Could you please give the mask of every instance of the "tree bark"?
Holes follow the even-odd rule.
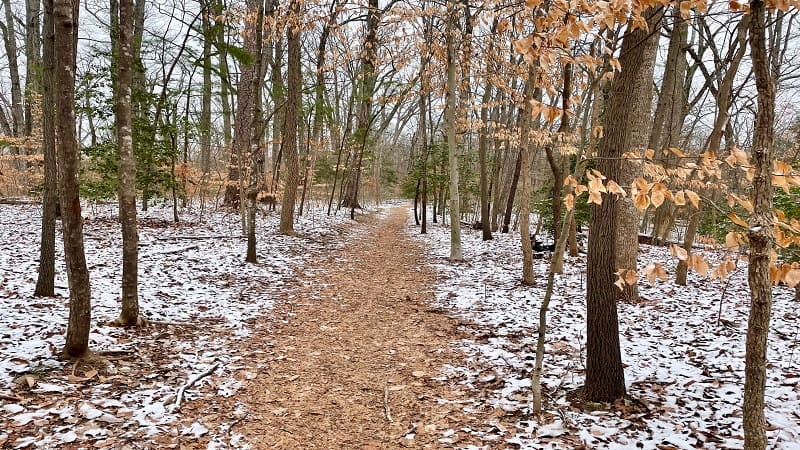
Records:
[[[12,106],[11,104],[12,120],[12,128],[14,136],[21,136],[24,130],[24,120],[22,94],[17,55],[17,50],[15,22],[11,6],[10,0],[3,0],[6,21],[4,25],[0,25],[0,28],[4,35],[5,47],[9,65],[9,74],[11,86]]]
[[[116,117],[116,129],[120,166],[119,213],[122,230],[122,304],[121,314],[115,323],[124,326],[137,326],[143,323],[140,317],[138,299],[138,242],[136,200],[136,164],[133,150],[132,125],[132,100],[133,30],[134,0],[119,0],[119,48],[117,66]]]
[[[516,192],[520,176],[522,161],[522,152],[518,152],[507,200],[502,226],[502,233],[508,233],[511,220]]]
[[[688,64],[686,59],[688,32],[688,21],[682,19],[678,11],[673,7],[675,19],[671,33],[661,91],[653,121],[653,125],[648,144],[648,148],[656,150],[657,155],[663,166],[669,170],[677,167],[676,155],[669,153],[670,148],[679,147],[680,135],[687,111],[686,104],[686,90],[684,85],[688,68]],[[662,244],[666,242],[674,225],[675,206],[674,202],[665,202],[655,209],[653,220],[653,235],[654,242]]]
[[[91,316],[91,297],[88,270],[84,251],[83,232],[78,180],[79,158],[75,124],[74,93],[74,70],[76,52],[74,38],[74,34],[77,28],[77,0],[54,0],[53,5],[54,27],[55,32],[54,49],[55,57],[54,84],[57,90],[56,107],[59,120],[57,126],[59,157],[59,184],[62,209],[62,219],[64,239],[64,247],[70,295],[70,307],[64,354],[69,357],[80,357],[87,353]]]
[[[766,48],[766,8],[763,0],[751,0],[750,5],[750,47],[757,92],[758,106],[755,119],[751,163],[754,169],[751,199],[753,206],[753,212],[750,218],[748,236],[750,245],[748,278],[751,294],[751,304],[746,343],[744,400],[743,407],[743,419],[745,439],[744,448],[748,450],[765,449],[767,444],[765,429],[764,400],[766,377],[767,347],[772,301],[772,285],[769,274],[771,264],[769,256],[774,244],[773,227],[773,188],[771,178],[773,158],[775,107],[775,82],[771,73],[768,54]]]
[[[40,263],[38,276],[34,296],[54,296],[55,258],[55,230],[59,196],[58,191],[58,175],[57,158],[55,144],[55,105],[53,77],[54,67],[54,57],[53,0],[44,0],[44,33],[42,79],[43,95],[42,104],[44,170],[45,174],[43,200],[42,232],[40,252]]]
[[[26,60],[25,105],[24,111],[25,117],[25,121],[24,134],[29,136],[33,134],[34,130],[38,126],[35,122],[38,118],[33,113],[33,104],[42,101],[38,98],[42,91],[42,72],[40,18],[41,8],[41,0],[26,0],[26,44],[25,48]]]
[[[613,80],[611,98],[605,114],[604,134],[613,136],[614,130],[620,133],[616,142],[611,138],[602,140],[605,144],[615,146],[617,152],[612,157],[621,157],[625,152],[644,149],[648,143],[653,87],[653,79],[659,32],[663,15],[663,9],[651,9],[642,13],[646,18],[650,30],[637,29],[625,36],[620,57],[622,72]],[[638,248],[638,232],[641,215],[630,197],[624,197],[615,201],[618,211],[616,222],[616,270],[637,271]],[[623,161],[618,176],[613,179],[630,192],[631,185],[639,172],[634,164]],[[620,297],[629,302],[638,302],[638,284],[625,285]]]
[[[481,122],[478,146],[479,160],[480,186],[480,216],[482,235],[484,241],[491,240],[492,236],[489,199],[488,154],[488,146],[490,129],[489,118],[489,103],[491,99],[492,91],[492,86],[487,76],[484,83],[484,90],[481,102],[480,116]],[[496,29],[496,25],[492,27]]]
[[[212,88],[211,69],[211,48],[213,40],[211,20],[211,7],[208,0],[201,0],[200,4],[201,8],[201,23],[203,34],[202,70],[203,80],[201,102],[201,109],[199,129],[200,137],[200,167],[203,177],[203,184],[207,183],[210,171],[211,163],[211,92]]]
[[[586,379],[584,395],[587,400],[609,402],[625,396],[626,390],[619,341],[617,302],[621,294],[615,283],[617,269],[629,269],[631,252],[635,271],[635,256],[639,245],[630,244],[630,234],[635,244],[638,234],[638,222],[630,220],[630,216],[639,217],[628,210],[634,205],[618,205],[610,194],[604,193],[600,205],[592,204],[589,231],[589,247],[587,263],[587,354]],[[613,81],[611,95],[605,112],[604,135],[599,151],[598,169],[610,180],[619,180],[622,173],[622,154],[636,146],[646,144],[646,127],[642,124],[650,121],[647,115],[650,98],[649,89],[641,84],[652,85],[653,66],[650,62],[650,55],[655,49],[658,34],[656,30],[661,18],[661,10],[648,10],[645,14],[650,25],[650,31],[638,29],[625,35],[619,60],[622,69]],[[632,247],[632,251],[620,256],[619,247],[622,243]],[[638,140],[633,138],[633,127],[645,128],[645,133],[639,132]],[[628,220],[618,221],[617,215],[629,215]],[[617,229],[619,225],[627,225],[622,231]],[[617,239],[620,234],[627,239]],[[642,134],[645,142],[641,142]]]
[[[288,54],[287,77],[287,102],[283,140],[283,155],[286,168],[286,180],[281,208],[280,229],[281,234],[292,234],[294,230],[294,214],[297,190],[297,186],[299,182],[297,145],[298,123],[300,119],[300,106],[302,85],[300,53],[300,27],[289,25],[287,32]],[[300,5],[298,0],[291,0],[290,9],[299,20],[300,14]]]
[[[430,55],[424,54],[420,54],[420,82],[419,105],[420,112],[419,127],[419,140],[421,147],[421,167],[420,171],[421,185],[421,234],[427,234],[428,185],[428,161],[429,151],[427,129],[427,102],[429,87],[429,74],[427,74],[427,65]],[[425,36],[425,44],[430,46],[431,22],[430,18],[424,18]]]
[[[531,64],[528,69],[528,79],[524,89],[523,104],[520,108],[520,115],[519,128],[520,136],[519,140],[521,159],[519,176],[521,183],[519,220],[521,244],[523,259],[522,284],[530,286],[535,284],[533,264],[533,253],[530,229],[530,208],[532,192],[532,164],[533,156],[530,141],[530,134],[531,128],[535,127],[532,116],[531,105],[534,98],[535,84],[537,76],[537,69]]]
[[[450,198],[450,258],[453,262],[463,260],[461,241],[460,221],[458,149],[456,139],[456,122],[455,118],[456,108],[456,62],[456,44],[455,40],[458,27],[457,4],[452,0],[448,2],[448,14],[446,30],[447,63],[446,102],[445,116],[447,139],[449,172]]]

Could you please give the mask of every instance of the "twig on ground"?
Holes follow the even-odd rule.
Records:
[[[23,399],[15,395],[6,394],[4,393],[0,393],[0,400],[2,400],[14,402],[18,402],[22,400]]]
[[[416,432],[417,427],[417,423],[412,422],[410,427],[397,438],[399,439],[404,438],[411,434]]]
[[[191,387],[201,379],[210,375],[219,367],[220,363],[218,362],[211,367],[206,371],[192,377],[179,389],[176,395],[175,408],[179,409],[183,400],[185,390]]]
[[[383,405],[386,418],[389,423],[393,423],[394,422],[392,416],[391,417],[391,412],[389,404],[389,393],[388,386],[385,386],[384,389]]]

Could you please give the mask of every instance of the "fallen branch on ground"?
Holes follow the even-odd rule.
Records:
[[[148,252],[148,253],[141,255],[141,257],[145,257],[159,255],[165,255],[179,253],[190,250],[199,248],[200,244],[193,245],[176,248],[165,250]]]
[[[13,205],[37,205],[41,203],[41,202],[37,200],[24,198],[14,197],[2,197],[0,200],[0,204]]]
[[[160,241],[183,240],[193,240],[216,239],[245,239],[248,237],[244,235],[178,235],[174,236],[156,237],[152,239]],[[140,243],[140,245],[146,245],[150,242],[143,242],[145,243]]]
[[[179,409],[183,400],[184,394],[186,390],[191,387],[201,379],[210,375],[219,367],[220,363],[218,362],[211,367],[206,371],[192,377],[179,389],[176,395],[175,408]]]

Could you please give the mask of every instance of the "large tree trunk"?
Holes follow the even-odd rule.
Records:
[[[627,151],[646,149],[649,136],[654,71],[659,32],[663,15],[663,10],[652,9],[643,13],[647,18],[649,30],[638,30],[626,35],[620,57],[623,72],[627,70],[627,74],[619,73],[613,82],[610,103],[605,113],[604,131],[617,129],[621,134],[616,141],[611,138],[602,141],[608,146],[615,146],[615,157],[620,157]],[[636,271],[638,255],[638,235],[641,215],[632,198],[628,196],[615,201],[618,212],[616,219],[616,270]],[[618,176],[613,179],[630,192],[633,180],[640,174],[638,167],[632,163],[623,161]],[[621,298],[629,302],[636,302],[639,298],[637,283],[624,286]],[[636,44],[626,48],[625,43]]]
[[[458,151],[456,139],[456,122],[455,118],[456,108],[456,51],[455,34],[458,30],[457,15],[457,4],[451,0],[448,4],[448,15],[446,31],[447,61],[447,69],[445,124],[447,136],[449,170],[450,200],[449,204],[450,210],[450,259],[454,261],[463,260],[461,241],[460,219]]]
[[[300,31],[298,27],[289,26],[287,33],[288,54],[287,75],[287,102],[283,140],[283,155],[286,168],[286,179],[281,207],[280,230],[281,234],[292,234],[294,230],[294,214],[297,190],[299,179],[297,145],[298,123],[300,119],[300,107],[302,86],[300,52]],[[300,6],[297,0],[292,0],[290,8],[299,20]]]
[[[617,302],[621,294],[615,283],[617,269],[635,269],[635,257],[637,249],[638,222],[629,218],[638,216],[629,210],[633,205],[618,205],[610,194],[604,194],[601,205],[592,204],[589,232],[589,247],[587,265],[587,355],[585,398],[591,401],[613,401],[624,396],[626,391],[619,341]],[[649,62],[657,41],[657,27],[662,13],[650,10],[646,13],[650,30],[637,29],[624,36],[620,59],[621,71],[613,81],[612,90],[605,114],[604,137],[598,152],[598,169],[610,180],[619,180],[623,172],[621,158],[624,152],[646,144],[649,101],[649,90],[644,85],[652,85],[653,65]],[[632,250],[621,256],[618,247],[622,244],[630,245]],[[635,127],[644,128],[646,132],[639,131],[636,140],[633,135]],[[627,216],[626,220],[618,220],[618,215]],[[628,225],[622,230],[617,229],[621,225]],[[629,263],[632,252],[633,264]]]
[[[54,47],[55,58],[54,81],[57,91],[56,103],[59,120],[57,128],[59,163],[59,183],[62,208],[62,219],[64,239],[64,247],[70,295],[70,307],[64,355],[70,357],[81,357],[87,352],[91,317],[91,299],[88,268],[85,259],[81,210],[78,180],[79,157],[75,124],[74,93],[74,70],[76,50],[73,35],[77,28],[78,1],[54,0],[53,8],[55,36]]]
[[[143,324],[139,314],[138,293],[138,241],[136,203],[136,167],[132,137],[132,104],[133,28],[134,5],[133,0],[119,0],[119,48],[117,65],[116,118],[116,128],[120,162],[119,212],[122,229],[122,305],[121,313],[116,323],[123,326],[134,326]]]
[[[232,146],[232,155],[236,154],[239,162],[250,161],[249,182],[246,203],[240,204],[240,208],[245,207],[248,214],[244,216],[244,231],[248,237],[246,258],[247,262],[256,263],[255,210],[256,197],[258,192],[259,166],[260,161],[258,135],[253,125],[259,123],[257,114],[260,110],[260,99],[259,82],[261,75],[261,49],[263,30],[264,4],[263,0],[247,0],[247,13],[248,17],[246,23],[247,30],[244,34],[244,48],[251,57],[250,64],[242,67],[238,89],[235,129]],[[239,193],[245,180],[245,173],[239,169],[237,180],[240,186]]]
[[[44,0],[44,18],[43,73],[42,80],[43,90],[42,107],[44,170],[45,174],[43,200],[42,232],[40,254],[40,266],[34,296],[54,296],[55,258],[55,230],[58,207],[58,175],[57,158],[55,146],[55,104],[53,79],[54,63],[54,54],[53,5],[52,0]]]
[[[750,247],[748,273],[748,278],[751,294],[751,304],[746,343],[745,380],[743,419],[746,450],[765,449],[767,444],[764,413],[764,399],[766,376],[767,347],[772,301],[772,284],[770,278],[770,253],[773,248],[773,190],[771,178],[773,155],[775,108],[775,82],[771,73],[766,46],[766,8],[763,0],[751,0],[750,5],[750,49],[758,96],[758,107],[755,119],[751,163],[755,169],[751,199],[754,209],[749,222],[748,236]]]

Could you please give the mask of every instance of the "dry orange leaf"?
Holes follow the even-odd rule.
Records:
[[[733,212],[729,212],[727,215],[728,217],[734,224],[747,228],[748,226],[747,222],[746,222]]]
[[[670,248],[670,252],[673,256],[682,261],[683,261],[687,260],[688,256],[688,252],[684,249],[674,244],[671,244]]]

